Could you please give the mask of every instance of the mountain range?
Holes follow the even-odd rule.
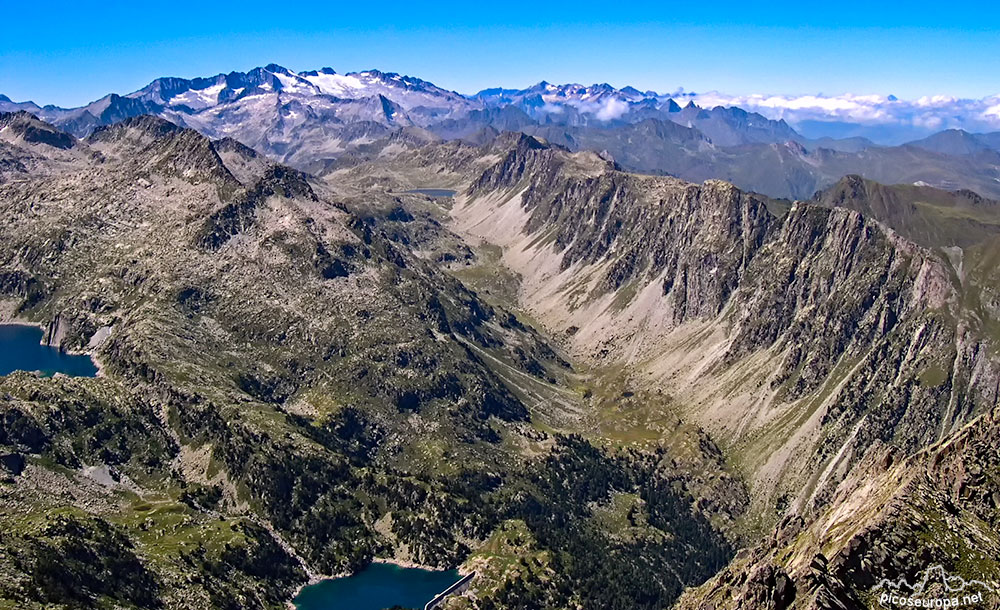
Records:
[[[363,146],[397,131],[422,132],[420,136],[478,141],[505,130],[521,131],[576,150],[604,151],[628,170],[671,175],[695,181],[718,177],[772,197],[807,198],[849,173],[886,183],[920,183],[947,189],[967,187],[987,196],[1000,197],[1000,141],[996,133],[974,134],[954,129],[902,146],[879,145],[848,129],[807,130],[827,135],[807,139],[782,118],[771,119],[758,112],[766,103],[756,97],[738,100],[748,108],[719,104],[702,108],[697,103],[725,99],[687,94],[666,95],[627,87],[538,84],[526,89],[488,89],[467,97],[420,79],[372,70],[341,75],[328,68],[298,73],[273,64],[261,68],[197,79],[162,78],[129,95],[112,94],[75,110],[13,102],[0,96],[0,111],[27,111],[78,137],[125,118],[151,113],[214,138],[229,137],[301,170],[314,171]],[[928,102],[911,105],[909,112],[936,107]],[[831,116],[840,125],[848,118],[842,113]]]

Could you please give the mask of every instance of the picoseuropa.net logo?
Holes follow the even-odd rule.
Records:
[[[926,568],[918,581],[911,585],[904,576],[896,580],[883,579],[872,589],[877,595],[879,604],[885,607],[918,608],[947,608],[972,607],[985,604],[987,597],[996,594],[1000,588],[997,583],[974,579],[966,580],[959,576],[950,576],[940,564]]]

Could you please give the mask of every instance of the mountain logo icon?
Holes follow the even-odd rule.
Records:
[[[884,607],[930,608],[944,608],[973,607],[983,605],[987,597],[1000,591],[1000,584],[993,581],[988,582],[982,579],[966,579],[957,575],[951,575],[940,564],[927,567],[912,584],[903,575],[895,580],[883,579],[871,590],[877,594],[879,603]]]

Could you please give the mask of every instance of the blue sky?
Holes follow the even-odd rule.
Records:
[[[276,62],[297,71],[329,66],[340,72],[372,68],[409,74],[467,94],[489,86],[524,87],[539,81],[626,84],[665,92],[717,90],[735,94],[758,93],[879,93],[911,98],[934,93],[976,98],[1000,92],[1000,10],[984,4],[856,1],[741,3],[683,0],[656,3],[472,0],[465,3],[330,2],[320,3],[263,2],[85,3],[55,1],[17,10],[17,18],[0,32],[0,92],[15,100],[75,107],[110,92],[129,93],[159,76],[207,76]]]

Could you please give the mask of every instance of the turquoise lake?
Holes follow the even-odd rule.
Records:
[[[62,353],[58,349],[40,344],[43,334],[42,329],[34,326],[18,325],[0,325],[0,376],[9,374],[15,370],[38,371],[45,375],[52,375],[56,373],[63,373],[67,375],[91,377],[96,376],[98,370],[93,360],[88,355],[74,355]]]
[[[389,564],[374,563],[363,571],[353,576],[322,581],[304,588],[294,601],[297,610],[381,610],[395,606],[422,610],[425,604],[461,578],[457,571],[435,571],[400,567]]]

